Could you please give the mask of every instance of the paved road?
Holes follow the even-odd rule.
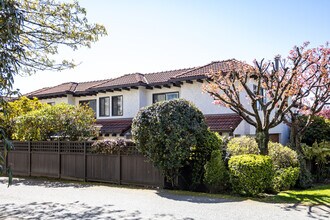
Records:
[[[6,186],[6,179],[0,177],[0,219],[120,219],[131,220],[150,219],[161,220],[165,219],[180,220],[186,220],[201,219],[210,220],[215,219],[219,220],[224,219],[265,219],[269,220],[278,219],[330,219],[330,208],[325,206],[315,207],[311,207],[277,204],[262,203],[248,200],[244,201],[233,201],[203,197],[174,195],[166,191],[159,190],[137,189],[122,188],[87,184],[67,183],[37,180],[21,179],[15,179],[14,184],[8,188]]]

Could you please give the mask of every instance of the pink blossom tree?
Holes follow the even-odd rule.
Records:
[[[268,154],[269,130],[275,127],[281,123],[300,113],[309,116],[305,125],[294,133],[300,135],[311,122],[311,116],[321,111],[326,102],[330,100],[330,49],[327,44],[316,48],[308,48],[308,42],[299,47],[296,46],[291,50],[287,59],[281,59],[278,55],[275,59],[275,62],[261,60],[260,62],[254,61],[254,66],[234,60],[227,63],[227,72],[210,72],[209,76],[210,80],[204,87],[205,91],[209,93],[214,99],[214,103],[228,107],[233,111],[240,115],[245,121],[256,128],[256,137],[261,154]],[[296,145],[298,140],[293,141],[293,147],[298,147]],[[244,104],[248,101],[249,105]]]

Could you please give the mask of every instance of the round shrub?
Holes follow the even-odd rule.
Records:
[[[228,183],[229,176],[223,160],[222,158],[222,154],[221,150],[214,150],[211,155],[211,159],[205,164],[204,169],[205,167],[204,181],[211,193],[219,192],[224,190],[226,187]]]
[[[180,168],[186,165],[191,155],[191,149],[195,146],[199,147],[204,145],[200,141],[207,131],[207,127],[204,116],[201,111],[196,108],[193,104],[185,100],[178,99],[163,102],[159,102],[145,108],[141,109],[133,120],[132,127],[132,134],[137,146],[138,150],[144,154],[149,160],[153,162],[155,166],[161,169],[166,177],[173,183],[175,178],[179,173]]]
[[[237,137],[230,139],[227,145],[227,153],[232,156],[234,156],[246,154],[259,154],[259,150],[258,145],[254,137],[242,136],[241,137]]]
[[[299,165],[298,155],[297,155],[296,151],[293,150],[278,143],[269,142],[268,146],[269,148],[269,152],[268,154],[271,158],[273,162],[274,168],[277,169],[292,167],[298,167]]]
[[[234,191],[240,194],[245,195],[249,195],[253,196],[263,192],[271,186],[273,175],[273,168],[271,158],[268,156],[248,154],[246,155],[240,155],[231,157],[228,164],[231,183]]]
[[[274,175],[272,189],[276,192],[282,191],[284,190],[288,190],[295,185],[298,179],[300,171],[299,167],[289,167],[287,168],[283,168],[276,170]]]

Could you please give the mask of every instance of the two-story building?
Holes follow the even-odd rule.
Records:
[[[206,118],[206,122],[212,131],[216,131],[223,135],[235,136],[246,135],[255,135],[255,128],[243,121],[241,117],[228,108],[213,104],[213,99],[208,93],[203,93],[202,86],[207,81],[207,74],[211,71],[217,72],[220,71],[226,72],[229,62],[233,62],[233,60],[228,60],[224,61],[217,61],[198,67],[144,74],[140,73],[127,74],[117,78],[96,81],[76,83],[77,82],[68,82],[52,87],[40,89],[25,95],[31,98],[36,97],[42,102],[52,104],[65,103],[76,105],[87,103],[95,111],[96,115],[97,123],[100,127],[101,136],[111,138],[130,135],[130,130],[133,117],[136,115],[140,108],[147,106],[159,101],[181,98],[191,101],[202,111]],[[270,130],[272,140],[280,142],[285,145],[288,142],[289,130],[285,124],[281,124]],[[250,85],[253,86],[253,80]],[[244,103],[248,106],[250,103]]]

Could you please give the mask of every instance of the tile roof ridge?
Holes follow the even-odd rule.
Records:
[[[173,78],[175,78],[183,75],[188,73],[199,69],[204,68],[213,64],[218,63],[224,63],[232,61],[237,62],[241,62],[235,59],[236,58],[232,58],[230,59],[223,60],[219,61],[221,60],[217,61],[213,61],[207,64],[200,66],[194,68],[185,72],[181,73],[178,74],[172,77]]]
[[[45,88],[38,89],[24,94],[24,96],[29,96],[46,90],[53,87],[43,87]]]
[[[71,86],[70,86],[69,90],[66,91],[74,92],[76,89],[78,85],[78,83],[76,82],[71,82]]]
[[[144,74],[137,72],[138,73],[134,73],[135,77],[135,78],[137,81],[138,82],[142,82],[143,83],[147,81],[144,75]]]
[[[170,72],[179,71],[188,70],[196,68],[194,67],[190,67],[188,68],[183,68],[171,70],[157,72],[153,72],[144,74],[145,75],[157,74]]]
[[[100,79],[98,80],[93,80],[81,82],[78,82],[78,84],[90,83],[97,82],[98,82],[110,80],[112,79]]]

